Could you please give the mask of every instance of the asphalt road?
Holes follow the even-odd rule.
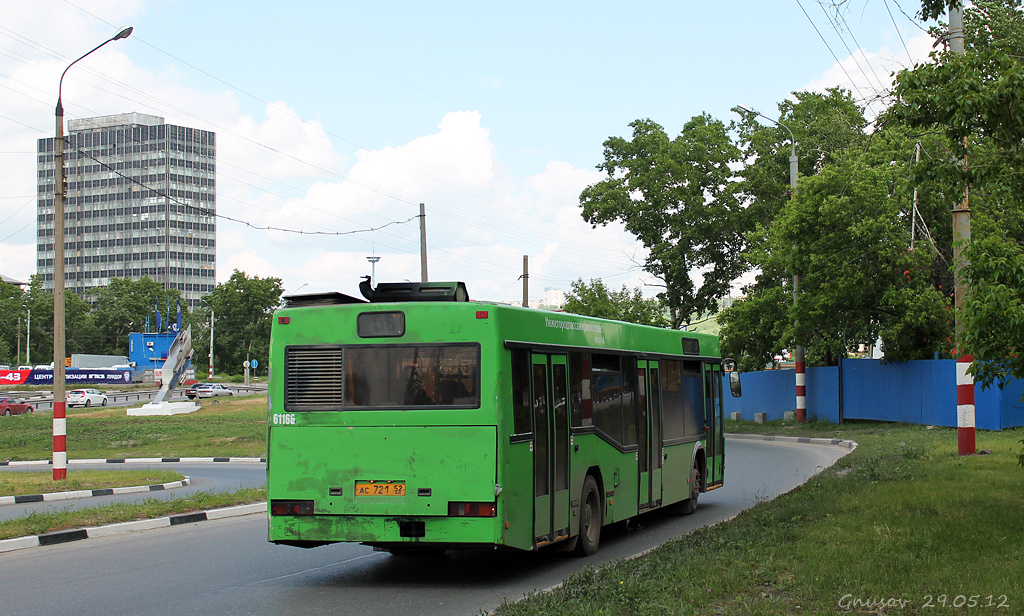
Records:
[[[167,490],[54,501],[0,505],[0,520],[12,519],[35,513],[50,513],[85,507],[104,505],[116,502],[141,502],[151,498],[169,499],[199,491],[210,492],[221,492],[265,485],[266,476],[265,465],[259,462],[180,462],[182,463],[126,464],[69,464],[69,474],[73,475],[76,470],[90,469],[97,470],[111,470],[121,468],[136,470],[150,468],[175,470],[192,479],[190,485]],[[0,467],[0,472],[49,471],[51,467],[47,465],[32,465],[28,466]]]
[[[483,550],[452,552],[440,557],[398,557],[359,545],[339,544],[307,550],[267,544],[265,515],[260,514],[153,530],[0,554],[0,577],[4,590],[0,598],[0,613],[11,616],[71,612],[79,616],[171,614],[240,614],[295,615],[384,613],[425,615],[474,614],[496,608],[504,599],[515,600],[532,591],[551,587],[579,569],[631,556],[700,527],[731,518],[744,509],[792,489],[848,451],[828,446],[728,439],[726,487],[701,496],[699,510],[689,517],[657,513],[642,516],[626,528],[612,527],[603,535],[599,553],[586,559],[551,552],[511,553]]]

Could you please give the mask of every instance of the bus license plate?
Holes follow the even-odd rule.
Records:
[[[404,482],[373,481],[365,481],[363,482],[356,482],[355,491],[355,496],[405,496],[405,486]]]

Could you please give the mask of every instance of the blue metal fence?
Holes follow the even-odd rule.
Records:
[[[878,360],[844,359],[840,367],[808,368],[806,373],[808,418],[823,419],[836,423],[842,418],[901,422],[956,427],[955,360],[940,360],[882,363]],[[743,394],[741,398],[725,397],[725,413],[740,412],[745,420],[752,420],[754,412],[766,412],[769,420],[782,419],[784,412],[795,409],[795,373],[791,370],[773,370],[742,374]],[[1024,426],[1024,406],[1021,402],[1024,386],[1021,381],[1013,381],[1001,390],[996,387],[984,390],[976,384],[976,426],[980,429],[995,430]]]

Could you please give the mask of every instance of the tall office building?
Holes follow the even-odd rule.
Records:
[[[93,301],[97,290],[116,278],[140,279],[145,275],[167,287],[180,290],[192,309],[215,287],[216,232],[215,132],[166,124],[162,117],[133,113],[69,121],[65,151],[66,183],[65,216],[65,288]],[[53,289],[54,255],[54,138],[37,140],[38,165],[37,273],[42,277],[44,289]]]

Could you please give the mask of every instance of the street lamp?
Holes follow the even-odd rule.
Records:
[[[375,280],[375,266],[377,262],[382,258],[378,256],[369,256],[365,258],[371,263],[371,288],[373,287]]]
[[[802,423],[806,421],[806,401],[805,356],[804,347],[797,345],[794,353],[795,367],[796,395],[796,408],[797,420]],[[791,197],[795,194],[798,174],[798,158],[796,152],[797,143],[791,129],[786,125],[759,112],[747,105],[740,104],[733,110],[738,109],[761,117],[783,128],[789,133],[791,138],[790,173]],[[795,307],[798,299],[800,278],[799,274],[793,273],[793,302]]]
[[[62,84],[64,76],[72,66],[108,43],[117,40],[126,38],[132,33],[133,27],[127,27],[69,64],[62,74],[59,82],[58,97],[55,111],[56,127],[54,147],[54,304],[53,367],[53,480],[67,479],[66,433],[65,364],[65,291],[64,268],[64,150]]]

